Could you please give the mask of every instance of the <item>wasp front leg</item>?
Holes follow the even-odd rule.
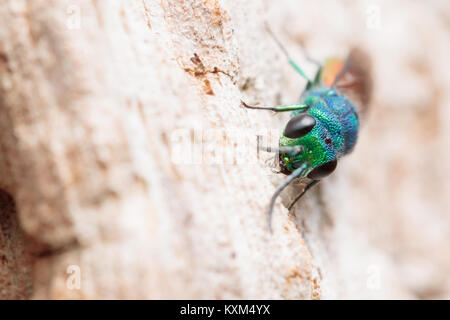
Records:
[[[292,202],[288,207],[289,212],[290,211],[298,200],[311,188],[319,182],[321,180],[313,180],[307,184],[303,190]]]

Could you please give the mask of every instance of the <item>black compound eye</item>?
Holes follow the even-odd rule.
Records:
[[[308,174],[308,178],[315,180],[319,180],[322,178],[327,176],[333,172],[336,168],[337,164],[337,160],[335,159],[319,166],[314,169]]]
[[[285,128],[284,132],[284,136],[290,138],[299,138],[304,136],[312,130],[316,123],[316,121],[314,117],[308,114],[300,114],[290,119]]]

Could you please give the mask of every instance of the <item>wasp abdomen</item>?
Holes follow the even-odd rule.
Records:
[[[312,103],[311,107],[307,112],[315,117],[318,123],[320,129],[321,137],[327,145],[332,145],[337,159],[346,154],[350,153],[355,146],[358,134],[359,125],[359,121],[356,109],[349,99],[343,95],[338,93],[335,89],[323,88],[311,92],[306,96],[305,101]]]

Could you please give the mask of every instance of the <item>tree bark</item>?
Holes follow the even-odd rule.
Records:
[[[289,68],[262,26],[267,19],[293,53],[302,60],[295,37],[316,36],[311,26],[301,35],[286,26],[286,13],[274,11],[270,1],[88,0],[71,1],[55,0],[8,0],[0,5],[0,184],[1,191],[0,275],[0,298],[76,299],[101,298],[210,298],[214,299],[255,298],[317,299],[339,297],[413,297],[406,284],[398,278],[391,259],[377,244],[356,240],[364,239],[377,212],[361,218],[354,217],[369,207],[371,200],[363,187],[374,186],[361,163],[374,165],[365,154],[358,153],[332,177],[310,192],[289,216],[285,206],[300,188],[293,186],[277,203],[274,215],[274,234],[268,232],[265,212],[274,188],[284,178],[274,174],[256,154],[255,135],[272,129],[279,133],[288,116],[246,110],[240,107],[240,100],[268,105],[295,102],[304,84]],[[335,46],[316,46],[318,52],[345,52],[345,39]],[[361,139],[367,150],[377,131],[371,125]],[[291,1],[284,1],[286,10],[303,7]],[[353,32],[342,27],[348,39]],[[383,284],[376,282],[381,269]],[[309,73],[315,66],[305,67]]]

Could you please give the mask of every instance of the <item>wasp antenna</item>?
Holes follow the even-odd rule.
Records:
[[[272,233],[272,217],[274,205],[277,198],[280,194],[291,182],[297,178],[301,177],[305,172],[307,166],[304,162],[304,164],[293,172],[292,173],[280,186],[278,186],[273,195],[271,199],[271,200],[267,214],[268,224],[270,233]]]

